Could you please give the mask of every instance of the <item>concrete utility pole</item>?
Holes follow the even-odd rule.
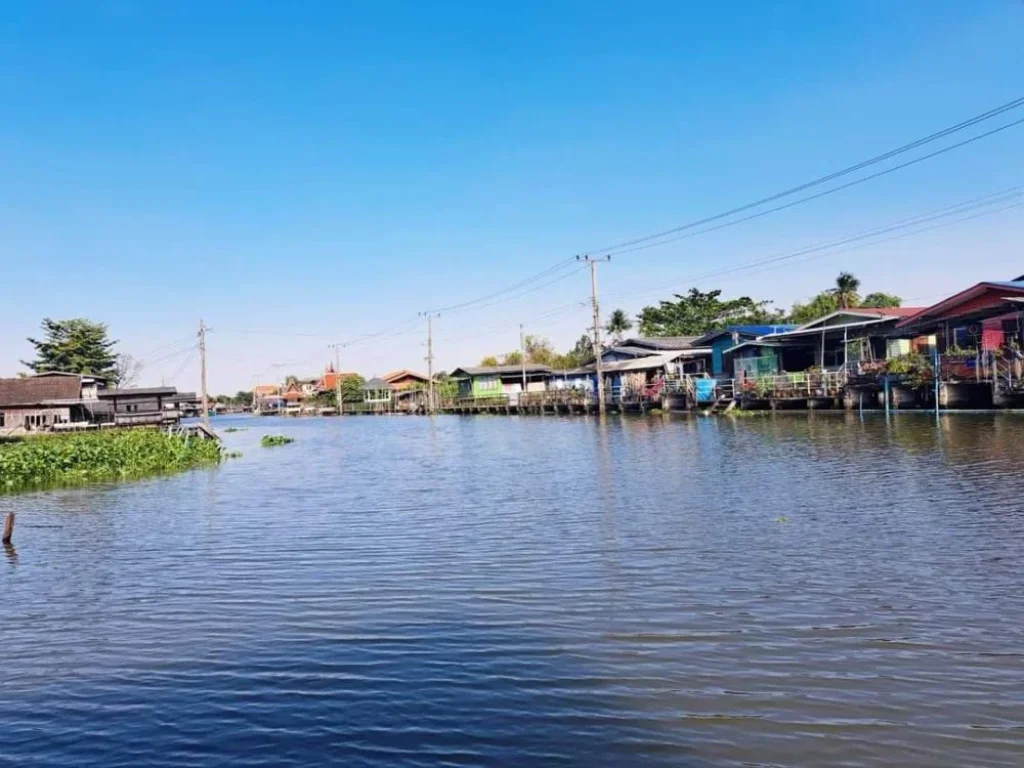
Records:
[[[342,345],[337,343],[330,345],[334,348],[335,358],[335,362],[336,402],[336,408],[339,415],[343,414],[343,397],[340,372],[340,348]]]
[[[522,391],[526,392],[527,390],[526,355],[525,346],[524,332],[522,323],[520,323],[520,349],[521,357],[522,379]]]
[[[200,319],[198,336],[201,365],[201,392],[202,422],[206,427],[210,427],[207,382],[206,340],[207,329],[202,319]]]
[[[433,363],[434,359],[432,341],[432,321],[435,317],[439,317],[439,313],[434,313],[428,312],[420,314],[425,314],[427,321],[427,329],[428,333],[427,346],[427,355],[425,359],[428,365],[428,395],[427,412],[431,414],[436,411],[435,385],[433,367]]]
[[[595,259],[588,256],[577,256],[577,260],[588,263],[590,268],[591,278],[594,343],[594,350],[597,381],[598,410],[600,415],[604,415],[606,410],[604,391],[600,315],[597,282],[597,265],[601,262],[607,262],[611,260],[610,256]]]

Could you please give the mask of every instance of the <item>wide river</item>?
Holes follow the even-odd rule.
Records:
[[[0,764],[16,766],[879,766],[1022,766],[1024,756],[1024,415],[901,415],[781,414],[745,418],[441,417],[356,417],[320,420],[220,419],[214,427],[245,426],[224,441],[244,455],[215,468],[128,484],[0,497],[0,512],[18,512],[14,546],[0,560]],[[295,436],[292,446],[260,448],[265,432]]]

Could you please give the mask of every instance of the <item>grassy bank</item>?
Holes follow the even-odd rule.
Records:
[[[219,443],[173,436],[154,430],[115,430],[117,431],[56,435],[44,435],[0,442],[0,491],[13,491],[50,486],[74,485],[94,482],[136,478],[178,471],[219,462],[221,457]]]

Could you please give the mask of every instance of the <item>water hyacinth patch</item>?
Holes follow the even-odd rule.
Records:
[[[218,442],[172,435],[154,430],[113,430],[112,431],[59,435],[42,435],[0,443],[0,491],[11,491],[50,486],[73,485],[94,482],[136,478],[178,471],[218,463],[222,457]]]
[[[281,435],[264,435],[261,440],[261,446],[266,447],[272,447],[285,445],[295,442],[294,438],[288,437]]]

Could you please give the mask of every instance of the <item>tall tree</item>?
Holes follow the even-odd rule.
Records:
[[[658,306],[643,307],[639,316],[641,333],[645,336],[673,336],[700,335],[715,329],[734,324],[772,324],[781,322],[782,314],[771,309],[769,300],[758,301],[746,296],[722,301],[720,289],[704,293],[693,287],[686,295],[675,294],[676,301],[661,301]]]
[[[902,300],[899,296],[882,292],[873,292],[866,295],[861,302],[860,306],[867,308],[893,308],[902,306]]]
[[[633,324],[629,317],[623,309],[615,309],[611,314],[605,327],[605,329],[617,342],[621,342],[623,335],[633,327]]]
[[[850,273],[846,272],[842,272],[837,276],[835,286],[832,291],[836,299],[837,303],[839,309],[849,309],[858,305],[860,298],[857,292],[860,286],[860,280]]]
[[[27,338],[35,348],[36,360],[21,362],[36,373],[58,371],[114,378],[116,358],[113,349],[116,342],[109,339],[106,325],[81,318],[65,320],[53,320],[45,317],[41,325],[45,337],[40,340]]]
[[[480,366],[496,366],[500,363],[495,355],[489,355],[482,358],[480,362]]]

